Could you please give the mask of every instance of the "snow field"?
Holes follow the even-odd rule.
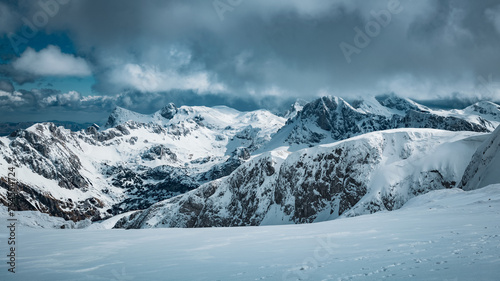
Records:
[[[0,273],[0,280],[253,280],[497,280],[500,275],[500,185],[493,185],[477,190],[468,192],[457,189],[433,191],[411,200],[400,210],[305,225],[292,225],[226,228],[177,229],[115,230],[96,229],[45,230],[22,227],[18,231],[18,271],[15,275],[7,272],[5,264]],[[0,228],[2,240],[7,236],[4,228]],[[3,265],[7,259],[2,256],[0,261]],[[6,243],[2,243],[2,253]]]

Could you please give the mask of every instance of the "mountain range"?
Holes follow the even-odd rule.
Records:
[[[122,108],[115,108],[102,128],[96,125],[77,131],[72,131],[51,123],[39,123],[0,138],[0,203],[7,206],[7,176],[9,167],[15,168],[19,191],[15,206],[17,210],[39,211],[74,222],[85,220],[98,221],[118,215],[124,216],[115,225],[119,228],[238,226],[299,223],[309,223],[400,208],[409,199],[432,190],[459,187],[469,190],[500,181],[491,171],[498,166],[498,130],[494,131],[500,123],[500,106],[490,102],[480,102],[460,110],[434,110],[397,95],[386,95],[348,103],[340,97],[322,97],[308,103],[298,100],[282,118],[265,110],[242,112],[226,107],[177,106],[170,104],[150,115],[139,114]]]

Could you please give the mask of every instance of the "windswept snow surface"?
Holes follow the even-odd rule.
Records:
[[[6,243],[2,243],[0,280],[209,280],[498,280],[500,273],[500,184],[472,191],[454,189],[433,191],[412,199],[400,210],[312,224],[229,228],[118,230],[100,230],[82,229],[62,230],[18,229],[17,262],[15,275],[7,271],[5,252]],[[0,235],[2,241],[7,238],[6,227],[1,227]]]

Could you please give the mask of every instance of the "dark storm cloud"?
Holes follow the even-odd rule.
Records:
[[[0,79],[0,91],[8,92],[12,92],[14,91],[14,87],[11,82],[7,79]]]
[[[76,54],[92,64],[97,83],[93,88],[101,94],[113,95],[125,91],[137,93],[142,97],[160,96],[204,100],[208,102],[216,96],[241,100],[254,100],[266,97],[303,97],[307,99],[324,94],[352,96],[390,92],[419,99],[445,98],[455,95],[478,98],[499,98],[498,86],[490,87],[491,91],[482,91],[481,77],[493,77],[492,86],[500,79],[499,63],[500,31],[497,27],[500,3],[496,0],[472,1],[463,0],[413,1],[378,0],[369,2],[360,0],[342,1],[299,0],[183,1],[90,0],[86,1],[72,1],[59,7],[57,12],[39,30],[46,33],[66,31],[75,44]],[[366,26],[377,22],[374,15],[385,15],[391,5],[399,7],[400,12],[392,13],[386,25],[379,23],[379,29],[372,30],[365,47],[356,45],[357,28],[367,34]],[[10,3],[8,7],[15,13],[19,13],[32,22],[36,14],[43,10],[38,1],[20,1],[18,5]],[[354,46],[357,50],[347,57],[340,47],[341,42]],[[9,25],[19,33],[19,23],[9,19]]]

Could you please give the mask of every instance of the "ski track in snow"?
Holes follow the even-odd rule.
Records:
[[[95,229],[49,230],[22,227],[17,230],[17,274],[7,272],[5,255],[7,234],[4,226],[0,231],[2,246],[0,280],[253,280],[498,280],[500,273],[500,185],[493,185],[478,190],[466,192],[458,189],[432,191],[411,200],[400,210],[306,225],[293,225],[225,228],[124,230]]]

